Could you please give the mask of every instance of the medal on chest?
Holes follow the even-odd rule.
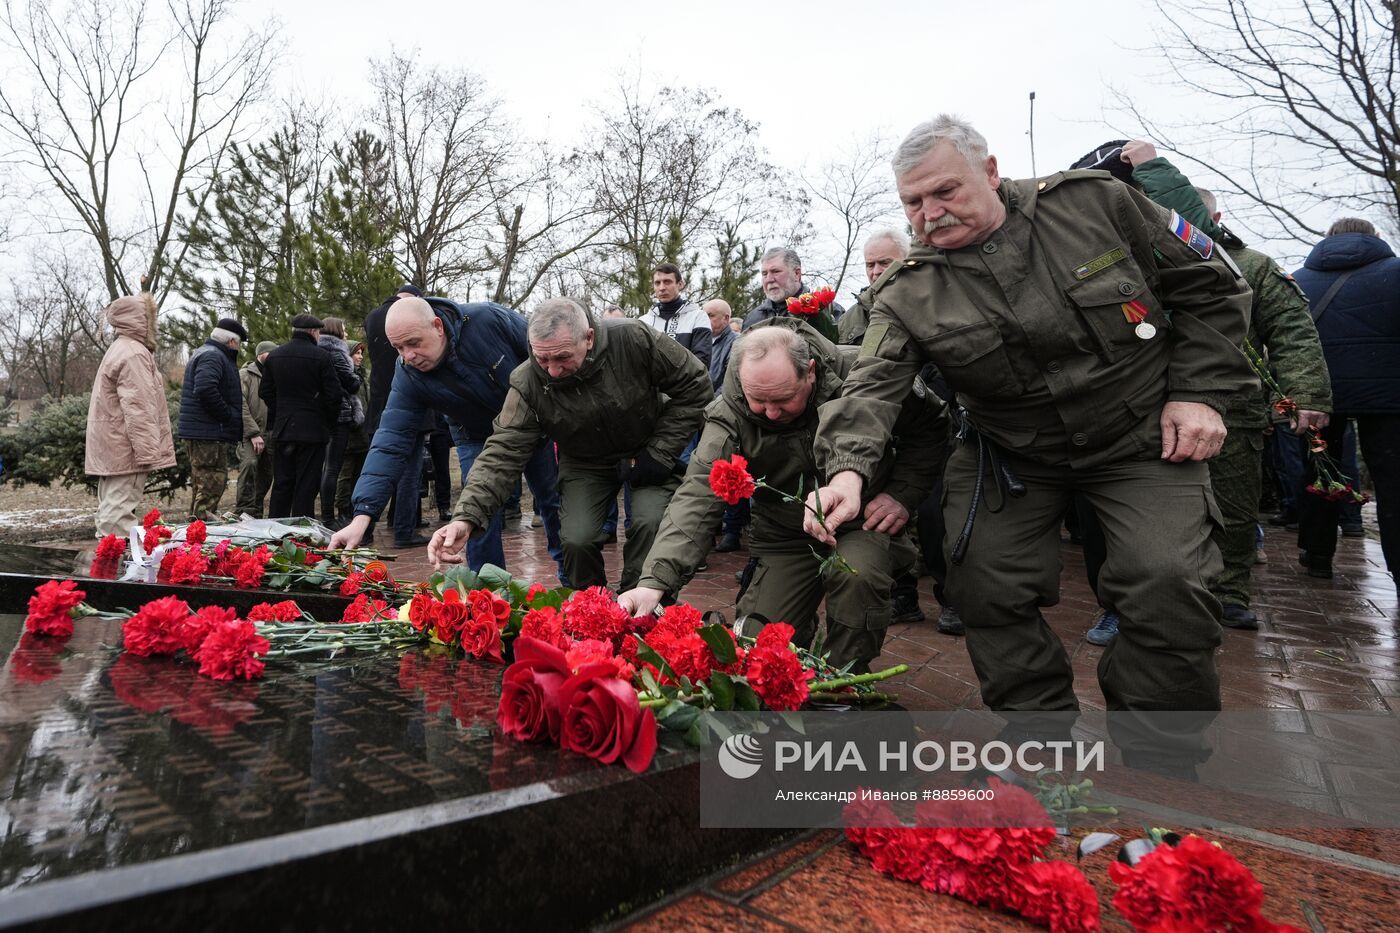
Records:
[[[1125,318],[1128,324],[1133,326],[1135,335],[1140,339],[1145,341],[1153,338],[1156,334],[1156,327],[1145,320],[1149,313],[1149,309],[1138,300],[1131,300],[1120,305]]]

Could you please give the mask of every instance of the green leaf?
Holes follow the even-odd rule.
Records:
[[[289,539],[283,539],[279,551],[286,557],[290,559],[296,556],[298,549],[296,545]]]
[[[641,671],[641,676],[644,686],[648,693],[654,695],[661,695],[660,687],[654,676],[649,668],[643,667]]]
[[[477,574],[476,586],[472,588],[485,588],[498,593],[507,590],[512,580],[511,576],[506,570],[491,564],[485,564]]]
[[[661,655],[648,645],[641,636],[635,636],[637,643],[637,660],[653,665],[663,676],[672,680],[679,680],[674,671]]]
[[[711,624],[700,628],[699,633],[722,666],[735,663],[737,656],[733,640],[723,625]]]
[[[801,735],[806,735],[805,729],[801,717],[798,713],[790,711],[780,711],[778,714],[792,730]]]
[[[669,731],[686,732],[698,719],[701,711],[690,705],[678,700],[674,700],[659,709],[656,716],[658,724]]]
[[[698,719],[690,725],[686,732],[685,739],[686,743],[694,747],[701,747],[704,743],[704,729],[702,725],[702,721]]]
[[[728,674],[718,671],[714,671],[711,676],[709,683],[710,691],[714,699],[715,708],[721,710],[730,710],[734,708],[735,696],[735,684]]]
[[[761,708],[761,701],[747,681],[736,677],[733,681],[735,695],[734,708],[738,710],[758,712]]]
[[[689,678],[685,676],[680,676],[679,681],[682,692],[688,694],[694,691],[694,687]]]

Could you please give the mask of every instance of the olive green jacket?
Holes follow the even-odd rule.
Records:
[[[870,325],[842,398],[823,407],[816,462],[826,475],[852,469],[869,481],[882,458],[902,402],[923,363],[934,362],[983,435],[1016,455],[1049,465],[1082,468],[1161,455],[1160,413],[1167,400],[1205,403],[1223,414],[1233,396],[1256,389],[1257,381],[1239,348],[1247,327],[1249,288],[1207,239],[1188,245],[1172,231],[1169,212],[1103,172],[1067,171],[1039,180],[1003,180],[999,192],[1007,211],[1005,222],[982,243],[948,251],[920,245],[876,282]]]
[[[865,332],[868,327],[871,303],[874,293],[873,286],[868,286],[858,293],[856,300],[836,324],[840,343],[846,345],[859,345],[863,339]]]
[[[681,486],[672,498],[644,567],[640,585],[675,594],[689,581],[711,547],[726,505],[710,488],[708,479],[713,462],[739,454],[747,459],[749,472],[780,490],[804,497],[819,484],[813,449],[819,407],[840,396],[844,379],[855,359],[854,348],[837,346],[806,324],[790,316],[766,321],[754,327],[782,326],[794,328],[806,338],[817,364],[815,385],[805,413],[793,423],[779,424],[753,412],[744,396],[735,365],[728,368],[721,394],[705,410],[704,428]],[[908,394],[898,426],[897,453],[883,460],[866,499],[883,490],[913,514],[941,474],[948,422],[942,403],[930,392],[927,400]],[[759,489],[752,498],[751,546],[811,544],[803,529],[804,508],[767,489]]]
[[[1306,297],[1293,278],[1266,255],[1246,246],[1230,229],[1216,223],[1189,180],[1167,159],[1158,157],[1133,168],[1133,178],[1153,201],[1178,213],[1227,249],[1253,291],[1248,341],[1267,361],[1278,385],[1301,409],[1328,412],[1332,410],[1330,379]],[[1261,427],[1267,423],[1270,400],[1262,388],[1258,393],[1245,393],[1232,400],[1224,418],[1228,427]]]
[[[247,440],[264,435],[267,429],[267,406],[258,393],[263,373],[261,364],[255,359],[247,363],[240,369],[239,376],[242,395],[242,439]]]
[[[555,381],[531,357],[511,372],[510,386],[492,432],[467,479],[454,515],[479,529],[508,497],[542,435],[550,437],[557,445],[562,473],[570,460],[611,466],[645,451],[663,466],[672,467],[700,425],[703,409],[714,397],[706,366],[676,341],[633,319],[610,319],[594,323],[594,345],[577,373]]]

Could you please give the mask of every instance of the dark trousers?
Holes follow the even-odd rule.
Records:
[[[944,550],[944,539],[946,531],[942,505],[944,480],[941,470],[931,494],[918,507],[916,518],[916,533],[925,568],[933,580],[933,594],[941,607],[953,606],[946,594],[948,571]]]
[[[332,429],[331,438],[326,442],[323,467],[320,484],[321,514],[321,521],[328,525],[333,523],[336,517],[335,504],[337,486],[352,426],[348,422],[338,424]]]
[[[1355,417],[1361,456],[1370,472],[1374,486],[1382,548],[1388,570],[1393,574],[1400,569],[1400,415],[1362,415]],[[1335,554],[1340,503],[1327,501],[1321,496],[1305,493],[1299,495],[1299,546],[1314,557],[1329,558]],[[1333,415],[1333,421],[1320,434],[1330,451],[1342,450],[1347,418],[1343,415]]]
[[[273,470],[274,477],[270,505],[271,518],[280,518],[304,516],[314,517],[316,496],[320,482],[326,447],[325,441],[306,442],[302,441],[275,441]]]
[[[406,542],[412,540],[417,534],[418,505],[420,500],[421,470],[425,435],[420,434],[406,458],[394,495],[390,520],[396,542]]]
[[[435,432],[428,437],[427,447],[431,462],[430,467],[436,503],[439,513],[450,513],[453,506],[451,494],[450,456],[453,446],[451,437],[446,432]]]

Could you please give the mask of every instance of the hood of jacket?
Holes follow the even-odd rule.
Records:
[[[1305,262],[1305,268],[1317,271],[1342,271],[1360,267],[1385,259],[1394,257],[1394,252],[1386,242],[1378,237],[1359,233],[1347,233],[1324,238],[1310,252]]]
[[[156,307],[153,297],[148,294],[137,296],[125,296],[117,299],[106,308],[106,316],[115,333],[138,341],[154,352],[156,345]]]

